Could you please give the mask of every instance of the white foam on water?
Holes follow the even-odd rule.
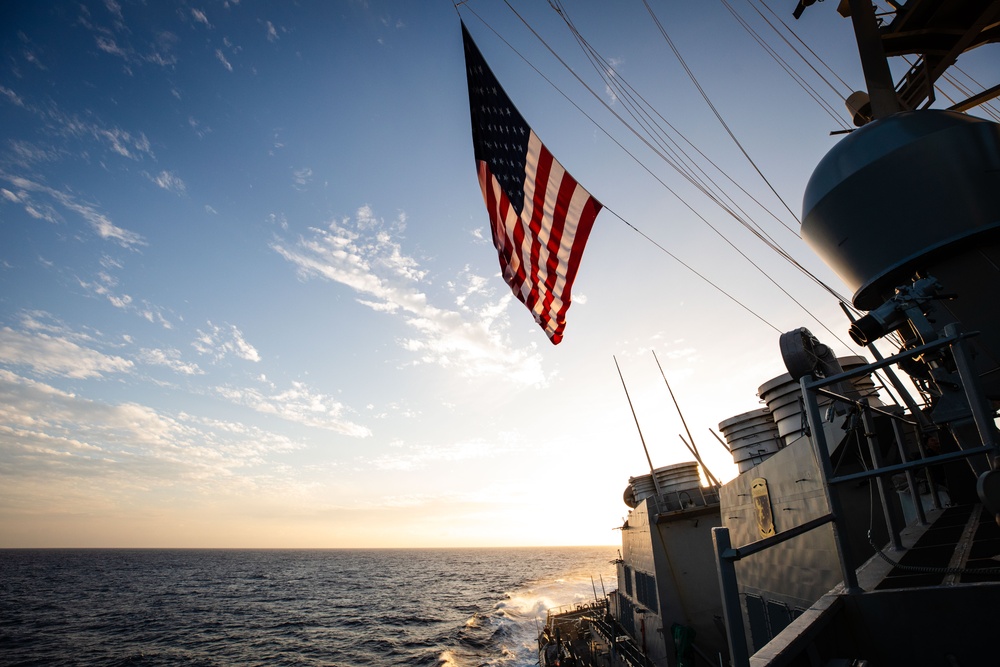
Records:
[[[599,583],[592,582],[590,574],[574,573],[557,578],[537,580],[507,593],[507,599],[497,604],[492,622],[495,628],[493,637],[499,645],[500,655],[484,664],[494,667],[529,667],[538,663],[537,638],[546,621],[547,612],[552,609],[593,602],[595,598],[595,587],[599,599],[603,597]]]
[[[438,657],[437,667],[461,667],[455,658],[455,654],[449,650],[445,650]]]

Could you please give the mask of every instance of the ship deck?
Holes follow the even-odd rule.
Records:
[[[556,638],[561,647],[562,658],[560,667],[649,667],[650,663],[631,639],[607,615],[607,610],[604,604],[588,604],[550,610],[547,616],[544,633],[539,637],[539,666],[546,667],[545,652],[544,648],[550,639]]]
[[[952,507],[928,512],[927,526],[912,526],[901,533],[903,550],[877,553],[857,571],[861,593],[847,593],[841,584],[804,612],[750,659],[752,667],[795,667],[864,658],[871,665],[980,665],[987,656],[995,656],[995,638],[986,629],[995,612],[996,600],[1000,599],[1000,530],[993,516],[979,504]]]

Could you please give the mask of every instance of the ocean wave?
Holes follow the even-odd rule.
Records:
[[[0,600],[0,617],[5,620],[0,642],[4,664],[146,667],[173,665],[244,665],[252,667],[281,664],[315,667],[333,664],[378,667],[529,667],[537,662],[536,635],[549,607],[592,598],[589,568],[601,566],[608,577],[610,549],[408,550],[307,552],[287,551],[248,552],[199,550],[187,552],[72,550],[58,551],[0,550],[0,577],[5,583],[5,595]],[[262,587],[261,571],[270,575]]]

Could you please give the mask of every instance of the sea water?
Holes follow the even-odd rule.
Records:
[[[326,665],[347,667],[400,665],[525,667],[537,663],[535,637],[549,607],[590,601],[615,587],[612,547],[581,548],[352,550],[0,550],[0,665],[158,666],[163,665]]]

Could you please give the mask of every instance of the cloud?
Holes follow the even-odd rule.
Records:
[[[26,141],[19,141],[15,140],[9,142],[11,159],[11,164],[18,164],[29,169],[40,163],[56,161],[61,155],[59,151],[55,149],[41,147]]]
[[[134,402],[113,404],[86,399],[0,368],[0,473],[5,497],[33,511],[66,511],[68,499],[78,499],[82,505],[72,501],[73,511],[84,512],[98,505],[133,505],[136,493],[160,489],[183,489],[214,496],[236,493],[241,495],[272,484],[279,466],[273,464],[276,455],[303,447],[288,437],[243,424],[201,418],[184,413],[170,415]]]
[[[607,65],[604,69],[604,76],[607,81],[613,81],[619,79],[618,68],[625,63],[623,58],[612,58],[607,61]],[[618,96],[617,91],[610,83],[605,85],[605,91],[609,104],[616,105],[618,101]]]
[[[0,172],[0,178],[10,183],[19,190],[15,194],[18,202],[24,205],[26,212],[35,217],[44,217],[55,223],[55,220],[39,214],[39,207],[33,204],[33,198],[29,193],[47,196],[65,209],[78,215],[86,221],[97,235],[103,239],[114,241],[124,247],[147,245],[141,235],[117,226],[109,218],[89,204],[79,202],[72,196],[27,179]],[[46,210],[47,204],[43,204],[42,210]]]
[[[229,325],[221,327],[208,322],[206,331],[199,329],[197,338],[192,344],[199,353],[211,356],[217,360],[222,360],[225,356],[233,355],[248,361],[259,362],[261,358],[257,350],[244,339],[242,332],[235,325]]]
[[[228,71],[233,72],[233,67],[226,58],[221,49],[216,49],[215,53],[216,57],[223,65]]]
[[[293,170],[293,187],[297,190],[301,191],[305,190],[309,183],[312,179],[313,173],[309,167]]]
[[[273,42],[278,40],[278,35],[274,25],[270,21],[266,21],[266,37],[269,42]]]
[[[147,174],[151,181],[163,189],[178,195],[183,195],[186,191],[186,186],[183,180],[171,172],[165,171],[161,171],[158,175],[154,176]]]
[[[197,364],[185,362],[181,360],[181,351],[174,349],[143,349],[139,352],[138,360],[146,364],[166,367],[178,373],[186,375],[203,375],[204,372]]]
[[[365,438],[373,435],[367,427],[352,422],[345,418],[346,407],[334,398],[313,391],[302,382],[294,382],[291,388],[280,392],[272,392],[267,393],[251,388],[220,387],[216,389],[218,394],[235,403],[252,409],[260,413],[273,415],[292,422],[329,430],[346,435]]]
[[[212,132],[211,128],[204,125],[201,121],[189,116],[188,120],[188,124],[200,140]]]
[[[0,94],[7,98],[12,103],[23,108],[27,108],[27,106],[23,99],[14,91],[1,85],[0,86]]]
[[[105,6],[106,8],[119,23],[124,20],[121,7],[119,3],[115,0],[105,0]]]
[[[425,468],[432,464],[495,458],[509,451],[509,447],[479,440],[443,445],[410,445],[396,444],[392,452],[374,459],[373,463],[377,468],[385,470],[400,470],[407,471]]]
[[[0,86],[0,93],[51,127],[59,136],[73,138],[88,138],[96,140],[118,155],[133,160],[138,160],[144,157],[155,158],[149,141],[143,132],[133,133],[117,126],[107,126],[89,116],[83,120],[78,115],[63,113],[52,100],[41,106],[29,103],[13,90]],[[109,43],[104,50],[113,49]]]
[[[95,280],[89,281],[77,278],[78,284],[95,295],[104,298],[115,307],[137,315],[151,323],[158,324],[166,329],[173,329],[173,324],[164,315],[162,309],[144,300],[136,301],[129,294],[117,292],[118,280],[111,272],[122,268],[122,263],[105,255],[100,259],[103,270],[97,273]]]
[[[326,229],[311,229],[309,235],[292,244],[275,242],[272,248],[296,267],[302,278],[320,278],[341,284],[355,291],[358,303],[377,311],[399,317],[408,327],[410,334],[396,342],[411,353],[415,363],[433,364],[455,369],[467,377],[492,376],[527,385],[543,385],[546,381],[541,365],[541,357],[533,345],[523,349],[513,349],[506,338],[509,328],[505,313],[511,300],[509,293],[496,300],[484,280],[467,273],[451,285],[463,294],[461,306],[456,310],[431,305],[422,289],[428,284],[427,274],[415,259],[404,254],[396,239],[405,223],[405,216],[388,226],[366,206],[358,210],[354,220],[331,221]]]
[[[7,326],[0,330],[0,362],[12,365],[29,367],[41,375],[58,376],[80,379],[101,377],[107,374],[128,372],[134,367],[132,362],[117,356],[109,356],[94,350],[82,347],[64,337],[55,337],[38,331],[30,333],[15,331]]]
[[[191,10],[191,14],[195,21],[203,24],[207,27],[211,28],[211,25],[208,20],[204,12],[200,10],[192,8]]]
[[[119,47],[115,40],[109,37],[101,35],[96,36],[96,42],[98,47],[101,51],[127,59],[131,57],[123,48]]]

